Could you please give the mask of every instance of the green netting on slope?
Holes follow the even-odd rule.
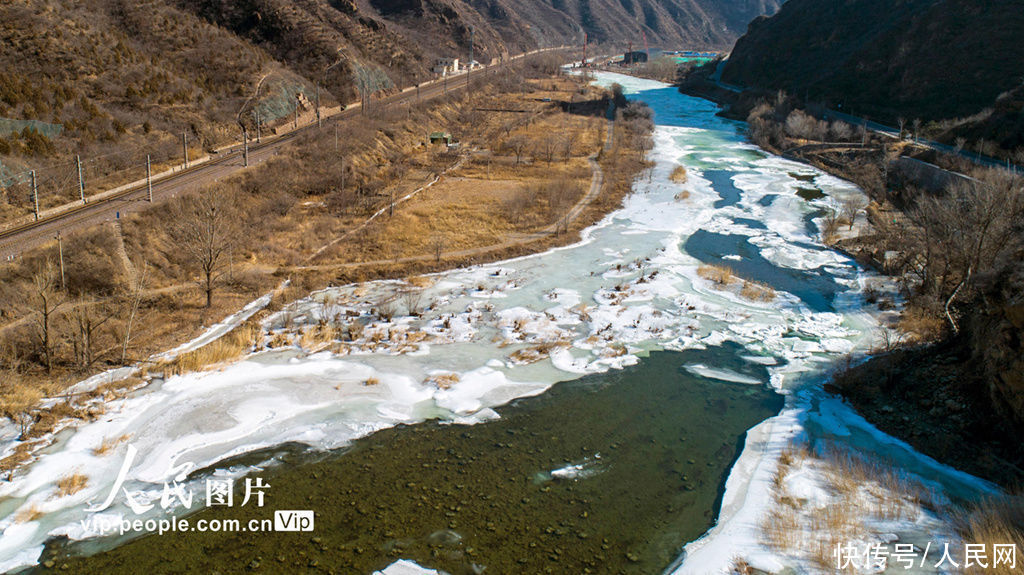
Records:
[[[20,133],[26,128],[41,134],[51,139],[57,137],[62,133],[63,127],[61,124],[55,124],[32,120],[20,120],[4,118],[0,118],[0,136],[5,136],[12,133]]]
[[[356,63],[353,65],[356,84],[360,91],[369,94],[379,90],[390,89],[394,87],[393,82],[384,70],[376,66],[372,67],[366,67]]]
[[[298,94],[302,94],[311,102],[315,97],[308,91],[307,87],[301,84],[281,81],[270,84],[260,96],[258,107],[261,121],[265,124],[294,113]]]
[[[6,188],[18,184],[27,183],[30,179],[30,173],[25,170],[19,170],[18,172],[14,172],[0,161],[0,188]]]

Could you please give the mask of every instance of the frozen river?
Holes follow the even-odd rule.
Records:
[[[727,482],[716,530],[688,548],[680,571],[711,572],[751,539],[751,517],[763,510],[771,471],[766,464],[792,436],[812,433],[907,462],[907,467],[955,491],[979,489],[979,483],[911,452],[901,443],[880,435],[842,404],[818,391],[823,377],[849,354],[867,351],[877,339],[880,313],[864,302],[863,289],[872,275],[848,258],[821,245],[816,222],[822,210],[860,192],[855,186],[800,164],[766,154],[744,140],[742,124],[717,117],[714,105],[653,81],[601,73],[598,83],[621,82],[629,96],[647,102],[655,112],[653,168],[640,176],[624,206],[584,232],[581,242],[533,256],[430,276],[412,286],[401,281],[373,282],[327,289],[278,313],[266,322],[268,342],[333,325],[343,343],[307,338],[304,349],[292,346],[261,352],[219,370],[170,378],[114,403],[100,420],[66,432],[28,471],[0,487],[0,567],[36,563],[47,539],[61,534],[77,540],[91,536],[81,520],[156,517],[186,508],[156,506],[137,515],[120,496],[100,512],[85,512],[90,505],[100,507],[120,474],[129,445],[137,455],[122,479],[138,501],[159,503],[164,483],[198,468],[226,477],[253,472],[251,465],[216,465],[227,458],[293,441],[321,449],[339,448],[378,430],[435,419],[470,425],[500,417],[494,409],[516,398],[540,395],[555,383],[636,364],[658,349],[680,352],[688,379],[770,387],[787,397],[783,411],[753,428]],[[723,287],[697,274],[701,264],[728,265],[739,279]],[[55,479],[77,473],[88,477],[87,488],[67,497],[55,496]],[[745,280],[772,287],[776,297],[764,302],[741,295]],[[205,471],[186,480],[201,500]],[[674,183],[669,176],[680,164],[688,171],[687,183]],[[821,198],[805,200],[809,186],[821,191]],[[97,447],[119,440],[105,453]]]

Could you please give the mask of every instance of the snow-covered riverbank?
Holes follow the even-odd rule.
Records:
[[[861,290],[871,276],[845,257],[820,245],[815,222],[822,208],[860,190],[849,184],[796,163],[767,155],[743,141],[740,124],[717,118],[712,103],[687,97],[658,82],[600,74],[599,83],[621,82],[628,93],[649,103],[656,114],[652,170],[639,179],[625,206],[586,231],[580,243],[529,257],[402,281],[372,282],[323,290],[267,319],[264,350],[220,370],[174,377],[112,404],[101,420],[68,431],[23,474],[1,487],[0,568],[33,563],[48,536],[85,537],[86,506],[103,500],[117,479],[129,444],[138,452],[124,484],[144,501],[159,502],[165,481],[232,456],[292,441],[328,450],[385,427],[437,417],[469,425],[496,417],[493,407],[543,391],[558,381],[632,364],[654,349],[703,349],[735,344],[743,349],[729,365],[695,363],[685,368],[705,378],[771,385],[788,396],[785,411],[749,432],[745,449],[728,480],[719,526],[689,547],[677,572],[710,573],[725,569],[736,555],[769,569],[806,566],[807,557],[783,555],[761,542],[762,518],[771,511],[778,458],[793,440],[823,439],[904,462],[908,472],[926,477],[931,489],[965,494],[986,489],[986,485],[935,463],[874,430],[842,404],[821,394],[820,381],[842,358],[871,348],[883,313],[866,305]],[[743,295],[744,280],[716,283],[700,270],[706,264],[730,265],[740,277],[772,287],[776,297],[749,299]],[[916,537],[934,524],[908,521],[884,526],[899,537]],[[827,494],[809,499],[828,506],[827,492],[808,471],[792,489]],[[87,478],[84,489],[59,496],[56,481],[75,475]],[[102,512],[107,519],[138,516],[120,498]],[[795,193],[810,180],[826,197],[808,202]],[[688,182],[676,184],[670,176],[679,164],[688,169]],[[215,473],[236,476],[251,470],[238,465]],[[139,517],[163,515],[159,504]]]

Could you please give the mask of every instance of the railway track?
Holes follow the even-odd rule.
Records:
[[[148,206],[148,186],[143,182],[118,192],[6,230],[0,231],[0,259],[11,260],[27,250],[52,240],[59,234],[90,225],[115,220],[131,212],[141,210]],[[242,144],[238,143],[210,160],[153,180],[152,184],[154,203],[214,182],[244,169]],[[417,100],[430,100],[454,91],[465,89],[474,78],[481,74],[487,75],[515,61],[540,52],[562,50],[566,47],[534,51],[514,57],[507,61],[445,82],[436,80],[392,95],[373,102],[373,106],[391,106]],[[249,145],[249,161],[250,167],[269,159],[281,148],[297,138],[320,128],[315,121],[269,139],[265,137],[262,143]],[[332,126],[360,113],[360,104],[357,103],[321,120],[324,128]]]

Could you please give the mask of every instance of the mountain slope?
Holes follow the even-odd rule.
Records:
[[[1024,0],[789,0],[774,17],[756,19],[736,45],[722,75],[724,81],[769,90],[782,89],[889,122],[899,118],[938,121],[971,116],[993,106],[1000,95],[1020,88],[1024,79]],[[1020,145],[1019,136],[1003,134],[1003,148]]]
[[[45,204],[71,200],[77,193],[77,172],[71,172],[76,154],[84,160],[88,192],[116,182],[104,180],[110,174],[144,165],[148,154],[157,165],[178,161],[183,133],[197,154],[240,137],[239,122],[253,129],[256,107],[263,122],[292,116],[297,103],[308,113],[317,91],[328,104],[358,99],[361,85],[368,91],[402,87],[434,77],[431,70],[437,57],[468,59],[471,43],[475,59],[481,62],[535,48],[580,43],[584,29],[596,41],[643,42],[682,47],[727,47],[750,18],[776,8],[779,0],[145,0],[137,3],[126,0],[13,0],[0,3],[0,138],[0,218],[25,210],[25,192],[7,190],[13,185],[27,186],[28,170],[37,169]]]

